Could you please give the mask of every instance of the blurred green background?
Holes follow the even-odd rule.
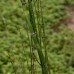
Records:
[[[26,25],[29,23],[26,23],[26,19],[28,18],[28,13],[27,9],[22,10],[26,7],[24,6],[23,9],[20,1],[21,0],[0,0],[0,74],[29,74],[30,70],[30,53],[29,42],[27,34],[27,30]],[[67,17],[66,13],[65,6],[64,7],[65,0],[44,0],[42,4],[43,4],[44,16],[44,18],[46,26],[46,35],[49,37],[46,39],[47,43],[48,51],[50,66],[51,64],[50,70],[51,68],[51,74],[74,74],[74,32],[70,30],[68,30],[66,26],[64,24],[58,23],[60,19],[66,18]],[[41,70],[39,65],[36,60],[35,63],[35,74],[41,74]],[[74,4],[74,0],[68,0],[69,5],[70,4]],[[55,32],[53,28],[55,27],[59,29],[59,32]],[[59,28],[58,26],[59,24]]]

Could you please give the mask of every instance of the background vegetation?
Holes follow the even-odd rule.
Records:
[[[30,48],[29,39],[27,34],[28,33],[26,32],[30,30],[26,26],[30,24],[29,19],[29,17],[27,0],[25,1],[27,2],[23,2],[23,7],[20,0],[0,0],[0,74],[30,74],[31,70],[32,70],[31,63],[31,57]],[[48,57],[50,65],[50,74],[74,74],[74,32],[68,29],[64,24],[59,22],[62,19],[66,19],[67,17],[65,8],[65,4],[64,6],[66,0],[44,0],[46,1],[42,1],[43,15],[44,20],[45,24],[46,38],[45,40],[47,48]],[[36,51],[34,51],[35,56],[34,57],[33,59],[34,63],[34,74],[41,74],[41,68],[39,64],[40,61],[39,60],[38,55]],[[74,4],[74,0],[67,0],[69,4],[73,5]]]

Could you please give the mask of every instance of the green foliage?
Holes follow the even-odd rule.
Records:
[[[29,25],[28,13],[27,9],[29,8],[23,10],[24,6],[25,7],[24,5],[22,9],[22,6],[20,0],[0,0],[0,74],[29,74],[30,70],[30,58],[31,58],[29,46],[29,42],[27,34],[28,28],[26,27],[27,23]],[[56,26],[57,28],[57,24],[55,23],[58,23],[60,19],[65,18],[66,18],[66,11],[65,11],[63,3],[66,1],[64,0],[44,0],[46,1],[42,1],[43,13],[44,14],[43,16],[45,24],[46,35],[45,44],[47,48],[48,56],[49,57],[50,69],[51,74],[74,74],[74,67],[71,67],[74,65],[73,60],[74,62],[74,32],[68,30],[63,24],[59,24],[60,26],[58,27],[60,32],[54,32],[53,27]],[[38,63],[38,61],[40,62],[38,57],[34,57],[38,60],[35,60],[35,74],[41,74],[41,68]],[[70,4],[73,4],[74,2],[74,0],[68,0]],[[38,55],[37,52],[35,50],[35,55],[39,56]],[[27,21],[28,23],[25,22]],[[26,4],[27,6],[27,3]]]

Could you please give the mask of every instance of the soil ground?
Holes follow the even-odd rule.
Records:
[[[68,22],[68,27],[69,29],[74,31],[74,6],[70,6],[65,9],[67,9],[67,13],[69,17],[68,21],[67,24]]]

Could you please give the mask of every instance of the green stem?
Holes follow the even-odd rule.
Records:
[[[34,12],[33,11],[32,0],[28,0],[28,3],[29,7],[28,5],[29,9],[29,13],[31,25],[32,31],[31,32],[33,39],[33,41],[36,47],[39,57],[41,65],[42,70],[42,74],[48,74],[48,72],[46,66],[45,58],[43,54],[42,49],[41,42],[40,42],[38,37],[36,24],[35,19]]]

